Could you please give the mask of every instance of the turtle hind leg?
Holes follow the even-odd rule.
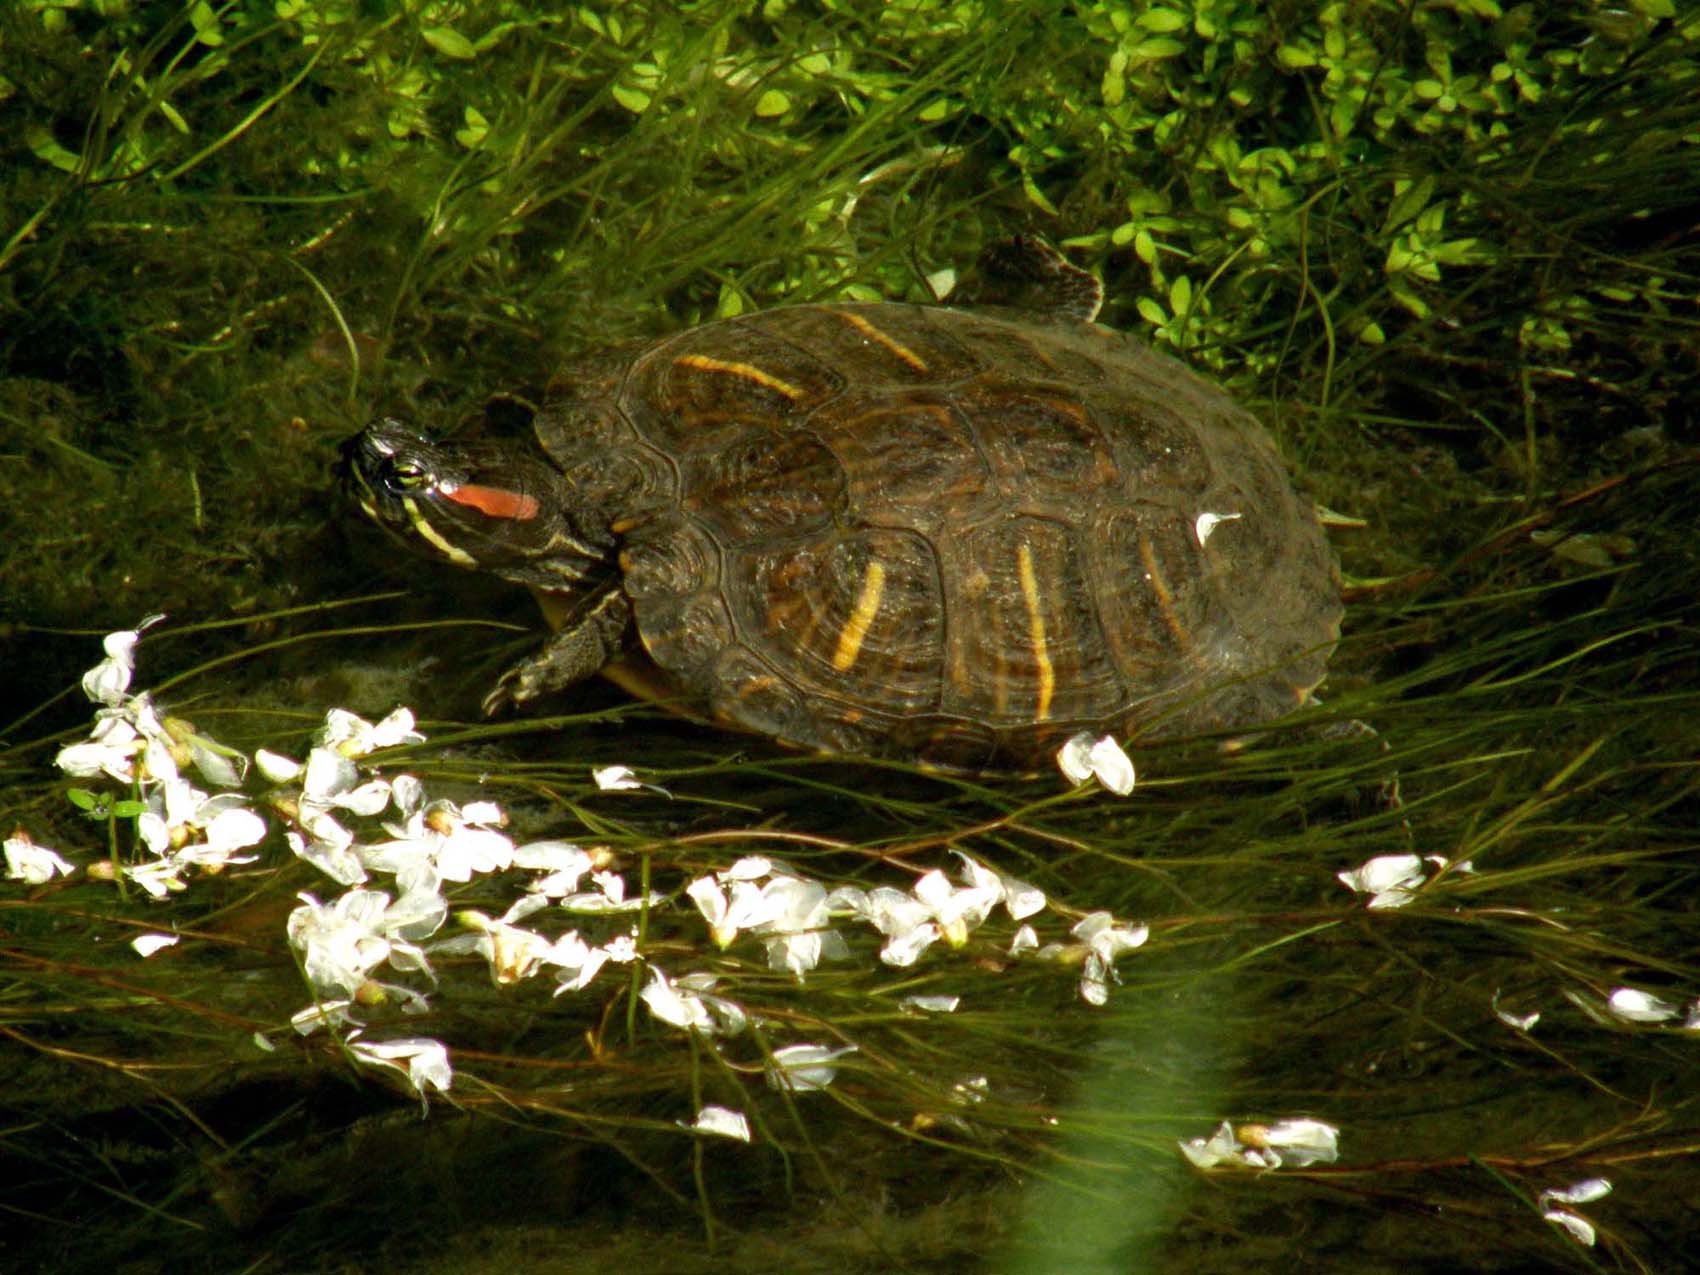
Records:
[[[1085,323],[1095,320],[1103,301],[1104,289],[1098,277],[1068,261],[1060,252],[1034,235],[1020,235],[987,245],[976,263],[980,278],[974,304],[1016,309],[1054,320]]]
[[[570,686],[595,674],[622,652],[633,619],[629,602],[616,579],[585,600],[539,650],[507,669],[484,700],[481,709],[486,718],[548,693]]]
[[[1220,748],[1224,754],[1236,754],[1272,737],[1371,747],[1384,754],[1392,751],[1387,741],[1369,722],[1354,718],[1320,723],[1297,721],[1271,729],[1258,730],[1222,741]],[[1399,814],[1405,807],[1400,775],[1397,770],[1390,770],[1378,777],[1366,779],[1343,794],[1341,805],[1347,815],[1354,818],[1375,814]],[[1313,706],[1322,703],[1318,697],[1309,694],[1306,702]]]
[[[1354,803],[1363,813],[1400,811],[1405,807],[1400,775],[1396,769],[1374,782],[1361,788],[1355,792]],[[1339,741],[1373,741],[1383,754],[1391,751],[1390,745],[1372,725],[1359,718],[1341,720],[1310,728],[1318,738]]]

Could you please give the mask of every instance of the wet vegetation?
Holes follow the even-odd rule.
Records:
[[[1700,451],[1700,12],[1678,0],[1551,4],[1138,0],[1122,3],[633,3],[23,0],[0,10],[0,830],[57,850],[77,872],[0,882],[1,1266],[53,1270],[610,1270],[645,1263],[695,1270],[1666,1270],[1700,1235],[1700,727]],[[476,429],[492,392],[534,393],[562,357],[748,310],[819,298],[931,298],[953,291],[985,242],[1036,231],[1105,277],[1105,316],[1219,379],[1263,418],[1337,528],[1350,605],[1323,705],[1257,738],[1131,747],[1141,781],[1125,800],[1054,777],[975,781],[782,752],[583,687],[521,718],[476,720],[491,679],[539,636],[528,598],[396,555],[339,501],[330,473],[340,440],[378,413]],[[140,638],[137,673],[188,756],[198,739],[301,757],[332,706],[376,717],[410,704],[426,737],[363,758],[457,802],[500,801],[514,842],[572,841],[652,906],[574,922],[598,944],[637,926],[640,956],[559,997],[546,976],[499,985],[470,950],[432,956],[436,979],[381,973],[430,999],[373,991],[354,1010],[368,1037],[440,1040],[454,1069],[446,1094],[361,1058],[347,1026],[300,1035],[290,1016],[324,997],[286,928],[305,891],[329,902],[341,888],[285,844],[300,815],[286,781],[243,781],[271,830],[253,855],[155,900],[121,869],[145,862],[139,785],[61,773],[54,757],[87,736],[100,638],[165,612]],[[714,944],[685,884],[759,854],[827,887],[909,889],[956,852],[1045,891],[1037,954],[1011,954],[1019,923],[1002,908],[903,967],[880,961],[881,934],[838,916],[845,953],[795,977],[757,935]],[[1243,1149],[1299,1118],[1338,1129],[1337,1160],[1199,1169],[1177,1147],[1229,1122]],[[646,967],[705,974],[749,1019],[742,1033],[681,1029],[652,1012]],[[1082,997],[1083,916],[1150,927],[1097,1007]],[[528,873],[509,868],[443,886],[464,935],[520,898]],[[798,1042],[853,1049],[822,1088],[770,1086],[776,1051]],[[1377,908],[1336,875],[1389,855],[1417,857]],[[748,1116],[748,1145],[681,1129],[710,1103]],[[591,769],[619,763],[660,789],[602,790]],[[180,940],[144,961],[130,940],[152,932]],[[1542,1196],[1600,1178],[1604,1198]]]

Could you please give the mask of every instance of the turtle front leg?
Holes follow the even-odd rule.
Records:
[[[621,652],[632,618],[630,605],[616,578],[577,609],[539,650],[506,670],[483,702],[482,711],[488,717],[547,693],[570,686],[594,674]]]

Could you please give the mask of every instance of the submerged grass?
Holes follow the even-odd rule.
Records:
[[[7,1265],[69,1271],[198,1260],[233,1269],[616,1269],[663,1254],[678,1269],[1307,1270],[1665,1270],[1693,1239],[1700,1128],[1693,1087],[1700,803],[1700,566],[1693,544],[1700,178],[1693,15],[1668,4],[1295,6],[1203,1],[1155,5],[442,5],[12,6],[0,18],[0,510],[6,686],[0,819],[84,864],[134,851],[119,791],[80,811],[49,763],[87,724],[75,683],[105,632],[171,613],[143,642],[140,684],[228,745],[299,753],[326,707],[416,707],[430,740],[383,756],[441,793],[499,798],[519,833],[607,846],[627,877],[670,896],[642,917],[645,956],[673,974],[705,969],[757,1025],[722,1047],[653,1021],[626,966],[573,997],[491,984],[480,958],[443,958],[427,1015],[368,1006],[374,1026],[449,1043],[456,1083],[427,1115],[328,1037],[287,1030],[308,995],[283,928],[299,892],[328,884],[280,844],[162,904],[79,876],[0,898]],[[1336,535],[1351,585],[1346,635],[1321,705],[1281,730],[1137,749],[1141,783],[1126,802],[1041,779],[974,780],[784,753],[585,689],[556,717],[466,724],[491,677],[534,638],[523,598],[386,559],[337,513],[327,473],[339,438],[380,410],[459,427],[492,389],[534,390],[561,356],[749,308],[830,296],[924,297],[986,240],[1026,227],[1065,242],[1110,283],[1110,318],[1222,375],[1267,418],[1321,502],[1365,524]],[[1076,965],[1011,957],[1003,915],[906,970],[881,965],[876,934],[842,925],[851,953],[798,980],[770,969],[757,939],[716,951],[679,890],[689,878],[761,852],[829,884],[907,887],[958,850],[1035,884],[1054,902],[1045,938],[1094,909],[1151,926],[1101,1010],[1081,1003]],[[1192,1171],[1175,1141],[1302,1116],[1340,1127],[1340,1160],[1263,1174]],[[761,1078],[773,1050],[800,1040],[857,1046],[821,1092],[774,1093]],[[1403,908],[1370,910],[1334,874],[1393,853],[1427,857],[1423,883]],[[1542,1190],[1606,1176],[1593,1249],[1543,1218]],[[752,1146],[689,1138],[677,1127],[707,1102],[747,1112]],[[500,914],[516,882],[491,876],[458,888],[453,905]],[[1638,1022],[1609,1008],[1623,987],[1669,1000],[1675,1018]],[[668,792],[603,793],[589,770],[614,761]],[[128,940],[166,928],[182,942],[144,963]],[[952,1014],[904,1009],[914,994],[961,996]]]

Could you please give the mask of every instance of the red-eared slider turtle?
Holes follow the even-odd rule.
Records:
[[[1296,493],[1268,435],[1254,418],[1174,360],[1095,323],[1099,285],[1041,244],[1023,239],[987,254],[989,305],[968,309],[889,303],[800,305],[716,322],[567,367],[554,378],[532,422],[537,441],[435,441],[392,419],[374,424],[345,445],[345,474],[362,506],[376,521],[443,558],[532,587],[559,628],[541,650],[506,673],[485,708],[526,701],[600,671],[677,699],[699,715],[807,748],[904,757],[965,771],[1033,769],[1080,730],[1149,738],[1255,725],[1294,709],[1322,678],[1342,616],[1336,563],[1309,502]]]

